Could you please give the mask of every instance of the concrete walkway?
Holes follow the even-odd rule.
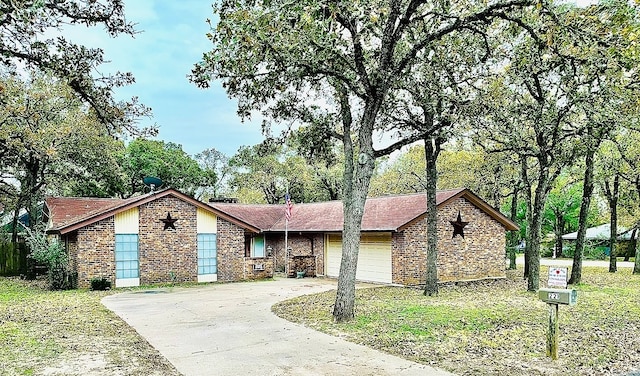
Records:
[[[443,376],[452,374],[390,355],[303,327],[275,316],[270,309],[274,303],[296,296],[335,289],[335,281],[320,279],[277,279],[273,281],[219,284],[188,288],[166,288],[136,292],[129,292],[105,297],[102,302],[135,329],[185,376],[208,375],[351,375],[355,376],[402,375]]]

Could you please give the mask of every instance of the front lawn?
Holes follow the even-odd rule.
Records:
[[[443,286],[438,297],[425,297],[420,290],[398,287],[382,287],[357,290],[356,317],[351,323],[337,325],[333,323],[331,313],[336,291],[292,299],[275,305],[272,310],[283,318],[306,325],[315,329],[418,362],[441,368],[462,375],[613,375],[640,374],[640,276],[631,274],[631,269],[623,268],[613,275],[602,268],[584,268],[583,272],[583,284],[578,286],[578,304],[572,307],[560,306],[560,331],[559,360],[551,361],[545,354],[548,306],[537,298],[537,294],[526,292],[526,282],[521,278],[522,270],[509,271],[507,280]],[[546,276],[548,268],[542,267],[541,274]],[[547,285],[544,279],[540,286]]]
[[[163,375],[179,375],[175,368],[129,326],[100,303],[100,299],[110,293],[81,290],[52,292],[44,289],[41,283],[27,282],[13,278],[0,278],[0,375]]]

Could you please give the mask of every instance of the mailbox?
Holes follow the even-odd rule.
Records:
[[[538,292],[539,298],[543,301],[547,303],[554,304],[558,304],[575,305],[577,301],[577,291],[573,289],[556,289],[542,288]]]

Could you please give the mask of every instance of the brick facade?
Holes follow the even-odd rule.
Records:
[[[499,278],[505,278],[504,252],[506,239],[504,226],[464,198],[458,199],[438,208],[438,281],[443,282]],[[393,282],[405,285],[423,285],[425,281],[426,269],[426,217],[408,226],[404,231],[393,234],[392,242]],[[469,222],[464,228],[464,239],[459,235],[452,239],[453,228],[450,222],[456,220],[459,211],[463,222]]]
[[[166,196],[139,206],[139,227],[138,240],[140,285],[150,284],[173,282],[197,282],[197,208],[191,204],[173,196]],[[112,216],[79,229],[62,237],[70,257],[70,267],[78,273],[78,288],[90,288],[90,279],[97,277],[106,277],[115,287],[115,240],[114,217]],[[217,281],[236,281],[271,277],[273,273],[273,260],[269,258],[244,258],[244,244],[245,232],[243,228],[217,217]],[[177,219],[174,225],[176,229],[164,229],[164,223],[159,220],[167,217],[168,212],[172,218]]]
[[[197,246],[196,207],[175,197],[166,196],[139,206],[139,243],[140,281],[141,285],[168,282],[197,282]],[[177,221],[174,223],[175,229],[169,228],[165,230],[165,226],[161,219],[166,218],[168,213]]]
[[[217,224],[217,233],[218,278],[219,281],[234,281],[244,279],[245,272],[244,261],[244,230],[238,226],[218,217]]]
[[[140,284],[150,284],[168,282],[197,282],[197,212],[198,202],[173,195],[164,195],[138,205],[138,236]],[[504,257],[505,227],[493,217],[462,196],[438,207],[438,280],[443,282],[505,277]],[[217,216],[217,281],[248,280],[271,277],[275,271],[283,270],[286,261],[291,278],[299,270],[305,270],[308,276],[325,275],[325,233],[290,232],[288,237],[289,255],[285,261],[284,233],[265,233],[265,257],[248,257],[245,251],[246,238],[255,235],[239,225]],[[115,283],[115,234],[114,217],[110,216],[80,228],[63,236],[70,258],[71,268],[78,273],[78,287],[89,287],[91,278],[104,277]],[[405,285],[424,285],[426,270],[426,219],[422,217],[391,234],[392,283]],[[467,224],[464,230],[465,237],[458,236],[452,238],[453,228],[450,222],[456,220],[458,213]],[[165,229],[162,220],[169,214],[176,220],[174,229]]]
[[[109,217],[88,226],[82,228],[77,231],[78,232],[67,237],[68,244],[68,248],[72,261],[71,265],[78,274],[78,287],[82,288],[86,288],[90,286],[90,279],[98,277],[104,277],[114,282],[115,280],[115,263],[114,250],[115,242],[114,217]],[[76,242],[72,242],[75,237]]]
[[[325,248],[324,241],[324,233],[313,233],[307,234],[293,233],[289,233],[287,241],[290,252],[288,256],[288,277],[295,277],[297,270],[306,270],[306,276],[314,277],[320,275],[324,275],[324,252]],[[284,234],[272,234],[267,236],[266,241],[266,246],[271,247],[276,264],[277,270],[284,271],[285,259],[285,241]]]

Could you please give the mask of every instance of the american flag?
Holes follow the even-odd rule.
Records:
[[[288,192],[285,196],[285,216],[287,221],[291,219],[292,213],[292,209],[293,205],[290,198],[290,194],[289,196]]]

